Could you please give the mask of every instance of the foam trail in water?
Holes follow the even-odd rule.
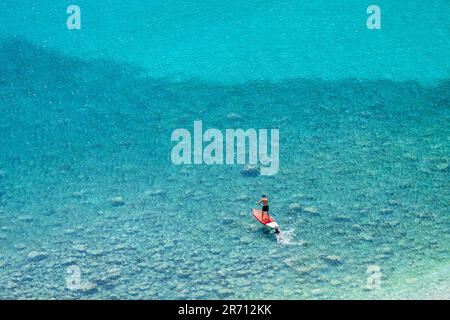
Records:
[[[276,234],[277,242],[278,244],[285,245],[291,245],[296,243],[293,241],[295,235],[294,233],[294,229],[289,229],[291,230],[285,231],[280,230],[280,232]]]

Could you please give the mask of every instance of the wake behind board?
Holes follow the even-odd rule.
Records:
[[[252,212],[253,217],[262,224],[267,227],[271,229],[274,229],[277,233],[279,227],[277,223],[271,216],[267,217],[267,214],[264,214],[264,220],[262,216],[262,211],[257,209],[253,209]]]

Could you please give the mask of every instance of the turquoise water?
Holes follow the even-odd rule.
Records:
[[[438,79],[447,79],[450,75],[450,49],[449,38],[450,22],[447,15],[450,9],[450,2],[443,0],[418,1],[404,0],[381,0],[376,2],[382,9],[382,30],[376,31],[366,29],[366,8],[374,2],[349,0],[333,1],[318,0],[309,2],[290,0],[275,1],[263,0],[192,1],[178,0],[152,1],[90,1],[86,0],[66,1],[5,0],[0,5],[2,17],[0,33],[6,35],[16,35],[43,46],[56,48],[67,55],[88,59],[101,57],[144,66],[153,77],[175,80],[189,80],[197,78],[223,82],[244,82],[250,80],[275,80],[297,78],[318,78],[328,80],[351,78],[431,81]],[[82,13],[82,30],[70,33],[66,27],[66,7],[74,3],[80,6]]]
[[[295,1],[223,1],[132,1],[77,2],[82,11],[82,30],[69,32],[65,26],[67,2],[41,1],[5,1],[0,4],[0,111],[3,117],[0,126],[0,298],[101,299],[237,299],[450,298],[450,183],[450,79],[450,26],[448,1],[378,1],[382,11],[382,30],[368,31],[365,26],[367,1],[316,1],[311,5]],[[170,159],[172,130],[191,127],[196,119],[209,128],[280,128],[280,172],[274,176],[249,177],[242,174],[242,166],[173,165]],[[282,231],[280,238],[263,230],[252,219],[249,212],[263,192],[269,196]],[[367,289],[367,268],[376,265],[382,271],[380,288]],[[81,273],[81,286],[74,291],[68,287],[69,270],[75,266]]]

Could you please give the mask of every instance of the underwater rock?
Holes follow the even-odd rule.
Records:
[[[228,297],[232,295],[233,295],[234,291],[230,289],[224,288],[220,288],[217,290],[217,294],[222,298]]]
[[[330,284],[334,286],[338,286],[342,284],[342,282],[340,280],[336,279],[331,279],[330,282]]]
[[[355,280],[353,276],[351,275],[347,275],[343,277],[342,280],[344,283],[351,284],[355,282]]]
[[[22,251],[28,247],[26,245],[22,243],[17,243],[19,244],[15,244],[14,247],[16,250],[21,251]]]
[[[175,272],[178,278],[179,277],[181,279],[189,279],[192,275],[191,270],[187,269],[178,269],[180,270],[176,270],[176,272]],[[180,263],[181,265],[181,262]]]
[[[93,256],[101,256],[103,253],[104,252],[100,249],[89,249],[85,251],[87,252],[85,253],[87,253]]]
[[[8,282],[5,288],[9,290],[14,290],[18,288],[19,287],[18,283],[14,282],[15,281],[12,281]]]
[[[137,288],[138,291],[143,292],[149,292],[147,291],[151,290],[151,286],[148,284],[140,284]]]
[[[401,206],[401,205],[400,201],[392,199],[388,201],[389,204],[393,206]]]
[[[250,237],[244,236],[240,238],[240,243],[243,244],[248,244],[252,243],[252,239]]]
[[[165,196],[167,195],[167,191],[160,189],[152,189],[144,192],[144,195],[147,196]]]
[[[324,259],[327,263],[335,265],[338,265],[343,263],[341,257],[340,257],[336,255],[327,255],[329,256],[325,256]]]
[[[22,222],[26,222],[28,223],[33,221],[35,219],[31,216],[26,215],[24,216],[19,216],[17,219],[17,220]]]
[[[115,267],[108,269],[106,272],[106,274],[102,275],[100,278],[95,280],[95,284],[103,286],[107,285],[111,285],[111,283],[112,281],[117,279],[120,278],[121,274],[121,269],[116,267]]]
[[[302,257],[298,257],[296,258],[288,258],[284,260],[283,259],[284,264],[296,272],[302,274],[307,274],[311,272],[315,269],[315,266],[311,265],[306,265],[306,260]]]
[[[419,158],[417,154],[411,153],[404,153],[403,156],[406,160],[410,160],[415,161],[419,160]]]
[[[371,285],[364,285],[362,288],[363,291],[372,291],[376,289],[378,287]]]
[[[242,118],[239,114],[235,113],[228,113],[230,114],[226,114],[228,115],[226,116],[228,120],[238,120]]]
[[[112,267],[114,268],[111,268],[106,271],[109,278],[110,279],[118,279],[120,277],[121,273],[121,269],[117,267]]]
[[[315,197],[311,195],[308,195],[301,193],[297,194],[294,194],[293,197],[294,198],[307,201],[311,201],[315,200]]]
[[[432,219],[433,217],[434,216],[430,213],[426,212],[417,212],[413,214],[415,215],[415,216],[421,219]]]
[[[394,253],[393,252],[392,248],[388,247],[384,247],[380,250],[381,252],[382,253],[386,255],[390,255]]]
[[[312,214],[316,214],[318,213],[318,209],[316,207],[312,206],[303,206],[298,203],[293,203],[288,206],[288,208],[289,212],[294,213],[304,212]]]
[[[121,251],[129,249],[133,250],[135,248],[131,247],[130,248],[127,244],[123,244],[123,243],[121,244],[117,244],[114,248],[116,249],[114,250]]]
[[[247,165],[241,170],[241,174],[246,177],[256,177],[260,175],[260,168],[254,165]]]
[[[83,197],[85,193],[84,191],[80,191],[72,193],[71,197],[72,196],[74,198],[79,199],[83,198]]]
[[[289,205],[288,208],[290,212],[301,212],[302,210],[302,206],[298,203],[293,203]]]
[[[351,221],[351,217],[342,215],[338,216],[337,216],[333,218],[334,221],[339,222],[347,222]]]
[[[47,258],[48,256],[48,254],[44,252],[34,251],[33,251],[29,253],[28,254],[27,256],[29,260],[35,262],[43,260]]]
[[[251,274],[251,270],[246,269],[242,269],[242,270],[235,271],[234,275],[237,277],[246,277],[250,275]],[[225,278],[226,274],[225,275],[224,273],[223,278]]]
[[[251,199],[252,198],[247,195],[241,195],[237,197],[236,200],[236,201],[240,201],[242,202],[246,201],[250,201]]]
[[[235,222],[235,220],[232,215],[231,215],[226,212],[222,212],[224,211],[220,212],[219,211],[218,215],[221,219],[223,223],[227,223],[231,224],[231,223]]]
[[[86,245],[76,244],[78,245],[74,245],[72,248],[76,251],[81,252],[83,253],[86,252],[87,248]]]
[[[384,224],[389,227],[394,227],[399,225],[400,223],[400,222],[396,220],[391,220],[393,221],[388,221]]]
[[[123,206],[125,205],[125,201],[123,197],[120,196],[116,196],[111,199],[111,203],[113,207],[118,207]]]
[[[307,246],[311,243],[309,241],[305,240],[301,240],[297,243],[301,246]]]
[[[87,294],[91,294],[97,292],[97,284],[89,282],[85,282],[87,283],[80,284],[77,290]]]
[[[315,268],[312,266],[296,266],[298,267],[294,267],[293,270],[300,274],[308,274],[312,272]]]
[[[313,289],[310,292],[311,294],[315,296],[323,294],[325,292],[321,289],[317,288]]]
[[[74,258],[67,258],[61,261],[61,263],[62,266],[70,266],[75,265],[77,264],[77,260]]]
[[[303,208],[303,211],[311,214],[316,214],[318,213],[318,209],[316,207],[312,206],[307,206]]]
[[[360,239],[366,241],[371,242],[375,239],[369,234],[365,233],[361,233],[360,235]]]
[[[72,235],[76,233],[76,230],[74,229],[65,229],[64,232],[65,235]]]
[[[380,208],[380,213],[385,214],[390,214],[394,212],[393,209],[389,208],[382,208],[381,210]]]

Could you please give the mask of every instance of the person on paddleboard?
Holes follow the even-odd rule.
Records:
[[[258,205],[262,204],[263,205],[262,210],[262,217],[261,215],[262,220],[266,221],[269,220],[269,201],[266,195],[262,195],[262,197],[258,203],[256,204]],[[264,218],[264,214],[268,215],[267,216],[267,218]]]

